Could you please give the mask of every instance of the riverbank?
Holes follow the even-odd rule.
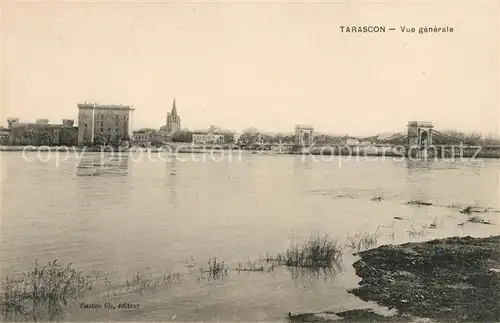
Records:
[[[353,264],[357,275],[362,279],[358,287],[348,291],[365,301],[374,301],[381,306],[397,310],[398,314],[392,317],[382,316],[366,310],[356,310],[337,313],[311,313],[288,315],[291,322],[332,322],[339,319],[359,321],[409,321],[416,317],[435,319],[439,321],[472,322],[470,321],[495,322],[500,321],[500,236],[493,236],[488,238],[456,237],[435,240],[419,243],[407,243],[400,245],[387,245],[358,253],[361,258]]]
[[[173,144],[169,146],[158,148],[152,148],[134,147],[128,148],[68,146],[0,146],[0,152],[49,152],[78,153],[84,152],[105,153],[139,153],[158,154],[162,153],[183,154],[217,154],[233,152],[266,155],[299,155],[322,156],[377,157],[412,158],[426,158],[416,156],[408,157],[397,147],[377,146],[355,147],[347,147],[327,146],[306,148],[301,150],[294,149],[291,147],[275,147],[263,149],[254,149],[246,147],[240,147],[232,145],[224,145],[202,146],[186,144]],[[457,148],[452,154],[449,149],[434,147],[427,155],[426,159],[451,159],[458,160],[462,159],[491,158],[495,159],[500,158],[500,147],[465,147],[461,150]]]

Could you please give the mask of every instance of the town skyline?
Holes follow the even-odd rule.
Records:
[[[54,3],[25,3],[21,6],[9,2],[3,6],[3,74],[1,121],[14,116],[26,121],[44,117],[54,121],[67,118],[76,119],[77,102],[93,101],[103,104],[127,104],[135,108],[133,129],[148,127],[157,128],[163,125],[175,96],[184,128],[197,129],[213,125],[239,131],[253,127],[265,132],[291,132],[295,124],[310,124],[319,132],[367,136],[382,132],[403,132],[409,120],[431,121],[437,128],[499,135],[499,53],[496,33],[490,26],[497,26],[495,4],[484,3],[492,10],[478,11],[474,4],[414,4],[414,11],[395,4],[384,6],[366,4],[355,11],[340,3],[235,3],[170,3],[143,5],[129,3],[116,12],[114,4]],[[365,24],[378,20],[386,24],[453,24],[457,37],[448,35],[362,34],[341,34],[338,25]],[[415,20],[425,16],[426,20]]]
[[[222,127],[212,124],[206,125],[196,128],[192,128],[184,126],[180,126],[180,114],[178,116],[177,113],[176,98],[174,97],[172,102],[171,111],[166,113],[165,122],[158,126],[149,125],[138,127],[131,124],[131,132],[135,131],[139,131],[147,129],[151,129],[156,131],[172,133],[185,131],[196,132],[212,132],[216,129],[226,132],[242,133],[255,132],[266,134],[293,134],[295,131],[290,129],[282,131],[263,129],[253,126],[248,126],[243,129],[237,129],[229,127]],[[327,131],[319,131],[315,130],[314,132],[332,136],[347,136],[359,138],[366,138],[375,136],[379,136],[383,137],[398,133],[404,133],[406,129],[406,126],[403,131],[379,131],[375,133],[367,134],[356,134]],[[480,134],[484,137],[490,137],[496,139],[500,139],[500,134],[493,133],[491,132],[487,133],[479,131],[462,131],[459,129],[448,128],[443,130],[448,131],[459,132],[465,134]],[[179,124],[176,129],[167,130],[169,122],[168,121],[170,116],[173,111],[175,111],[175,115],[178,119]],[[37,118],[30,120],[21,120],[16,116],[5,119],[15,119],[22,123],[33,123],[38,120],[53,121],[59,121],[58,119],[54,120],[39,116]],[[133,116],[136,110],[133,105],[118,103],[106,103],[104,106],[129,107],[131,110],[132,119],[136,119]],[[78,103],[77,106],[84,105],[88,105],[103,106],[100,102],[86,100],[81,103]],[[60,118],[63,123],[67,120],[73,120],[75,127],[79,126],[78,114],[75,118]],[[424,120],[417,120],[421,121],[434,123],[432,121]],[[295,124],[294,127],[299,124]],[[314,129],[314,125],[311,125]]]

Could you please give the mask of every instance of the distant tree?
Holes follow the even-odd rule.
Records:
[[[400,136],[396,136],[390,140],[383,142],[386,143],[399,146],[403,146],[407,144],[408,142],[408,138],[402,135]]]
[[[241,134],[240,138],[240,142],[247,144],[254,144],[258,142],[261,136],[259,132],[245,132]]]
[[[494,137],[490,134],[483,138],[484,144],[485,145],[500,145],[500,139],[496,138],[492,138]]]
[[[172,142],[191,142],[192,140],[192,135],[190,132],[184,131],[179,131],[175,133],[174,133],[172,137]]]
[[[100,133],[98,134],[96,134],[94,138],[94,144],[97,145],[106,145],[107,143],[107,141],[105,137]]]
[[[38,135],[38,137],[37,144],[43,146],[50,146],[54,144],[52,138],[47,132],[44,132]]]
[[[373,143],[377,141],[378,140],[378,136],[368,136],[370,137],[366,137],[362,140],[367,141]]]
[[[345,137],[338,137],[325,134],[322,134],[314,137],[314,141],[318,144],[330,145],[337,144],[341,144],[345,141]]]
[[[277,143],[284,142],[284,135],[279,133],[277,134],[276,134],[272,136],[271,135],[270,142],[273,143]]]
[[[224,142],[227,143],[233,143],[234,141],[234,133],[232,132],[222,132],[224,133],[220,133],[224,136]]]
[[[444,144],[442,145],[451,144],[456,144],[459,142],[463,142],[464,145],[472,145],[474,146],[479,145],[483,145],[484,141],[482,135],[479,133],[467,133],[461,132],[454,130],[448,130],[441,132],[446,136],[441,136],[437,133],[433,135],[433,139],[432,140],[434,145]]]
[[[34,133],[30,131],[28,131],[23,134],[20,139],[20,144],[23,145],[35,145],[36,143],[36,137]]]
[[[142,128],[137,131],[139,132],[143,132],[148,133],[148,132],[153,134],[157,133],[157,130],[152,128]]]
[[[0,144],[3,145],[9,145],[9,136],[0,136]]]
[[[261,142],[264,143],[271,143],[273,138],[271,135],[263,134],[257,139]]]
[[[295,135],[287,135],[283,137],[283,139],[284,143],[294,143],[295,141]]]
[[[131,139],[129,135],[127,128],[123,134],[123,137],[121,138],[121,142],[127,142],[131,141]]]
[[[75,128],[62,128],[60,131],[59,140],[59,144],[61,145],[72,146],[77,144],[78,138],[78,134]]]
[[[472,133],[466,134],[465,139],[465,141],[470,142],[471,145],[483,145],[484,143],[483,137],[481,133],[474,132]]]
[[[116,134],[113,136],[111,144],[116,147],[119,147],[122,143],[124,135],[119,129]]]

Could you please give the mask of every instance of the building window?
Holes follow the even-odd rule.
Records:
[[[111,128],[108,128],[108,132],[111,132]]]
[[[101,133],[105,131],[104,130],[103,128],[100,128],[100,131]]]
[[[88,116],[84,116],[84,119],[85,121],[88,120]]]
[[[88,125],[85,123],[85,127],[86,129]]]
[[[104,119],[104,115],[100,115],[100,119]]]

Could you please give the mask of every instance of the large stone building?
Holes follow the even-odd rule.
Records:
[[[93,103],[78,104],[78,145],[95,144],[120,144],[121,142],[130,140],[131,132],[132,113],[134,109],[127,105],[101,105]]]
[[[175,99],[174,97],[173,106],[171,112],[167,114],[166,126],[165,130],[167,134],[173,134],[181,130],[181,121],[180,117],[177,112]]]
[[[8,129],[9,134],[7,144],[14,145],[33,145],[37,146],[44,145],[50,146],[59,145],[73,146],[77,144],[77,129],[74,125],[74,120],[70,119],[63,119],[61,124],[50,124],[48,119],[41,118],[36,120],[36,122],[20,122],[18,118],[8,118]]]

